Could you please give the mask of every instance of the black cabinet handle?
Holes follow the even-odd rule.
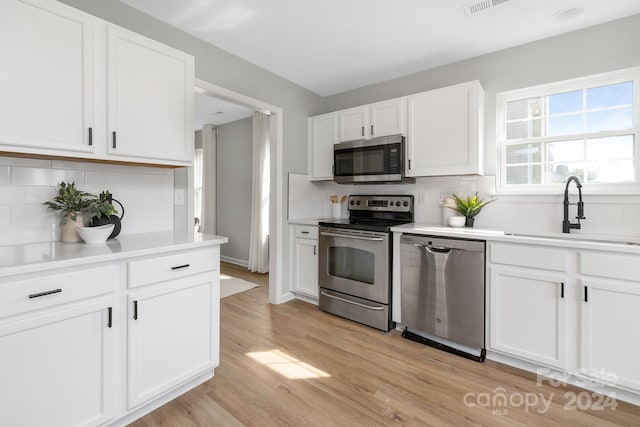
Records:
[[[584,286],[584,302],[588,302],[588,287],[586,286]]]
[[[59,293],[63,292],[61,291],[63,290],[59,288],[57,289],[51,290],[43,292],[31,294],[28,297],[31,299],[49,295]]]
[[[172,266],[171,269],[173,270],[177,270],[186,268],[190,267],[190,264],[184,264],[182,265],[176,266]]]
[[[564,282],[561,282],[561,290],[560,297],[563,298],[564,298],[565,294]]]
[[[113,131],[112,134],[112,148],[114,148],[115,149],[117,144],[116,141],[116,131]]]
[[[374,135],[374,125],[371,125],[371,135]]]
[[[92,129],[93,128],[89,127],[88,132],[88,145],[91,146],[92,146]]]
[[[301,231],[301,234],[309,234],[309,231]]]
[[[409,159],[408,162],[408,168],[410,171],[411,167],[411,159]]]
[[[365,128],[363,125],[361,131],[363,138],[365,135]]]
[[[315,244],[313,248],[314,250],[314,255],[317,255],[317,247]]]
[[[133,302],[134,311],[133,315],[133,319],[136,320],[138,319],[138,301],[136,300],[134,301]]]
[[[112,307],[108,307],[108,328],[112,328]]]

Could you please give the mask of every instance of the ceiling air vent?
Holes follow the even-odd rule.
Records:
[[[468,16],[471,16],[476,14],[487,10],[494,7],[508,2],[512,0],[484,0],[480,1],[477,1],[469,4],[464,8]]]

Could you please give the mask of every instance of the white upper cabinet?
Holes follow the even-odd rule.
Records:
[[[404,134],[406,127],[406,119],[405,115],[406,105],[406,98],[399,98],[344,110],[338,112],[339,116],[339,141],[347,141],[396,134]]]
[[[482,174],[482,133],[484,94],[482,87],[478,80],[408,96],[407,163],[407,176],[424,176]]]
[[[93,127],[94,77],[94,43],[93,39],[94,21],[90,16],[57,2],[34,0],[0,0],[0,51],[2,55],[2,65],[0,69],[0,151],[25,151],[18,148],[24,147],[34,153],[41,153],[40,148],[71,151],[80,156],[93,151],[92,142],[89,138],[89,129]]]
[[[150,158],[168,160],[189,161],[193,156],[192,110],[193,106],[193,57],[129,31],[109,25],[108,30],[108,79],[107,84],[108,102],[108,153],[112,155],[133,157],[146,159]]]
[[[328,180],[333,179],[333,145],[338,142],[338,113],[331,113],[308,118],[308,174],[310,180]]]
[[[369,133],[371,137],[385,136],[389,135],[400,134],[405,135],[406,131],[406,112],[407,98],[401,98],[392,100],[375,103],[370,106],[370,114],[371,122],[369,128]]]
[[[0,152],[107,161],[131,162],[188,167],[192,161],[194,136],[192,130],[194,77],[193,57],[52,0],[0,0],[0,48],[3,64],[0,68]]]

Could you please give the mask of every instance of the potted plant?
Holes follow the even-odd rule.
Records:
[[[77,232],[76,228],[84,225],[84,216],[90,212],[94,203],[95,197],[89,193],[77,189],[74,182],[66,183],[64,181],[59,184],[58,194],[51,200],[43,203],[50,209],[60,211],[60,224],[62,227],[62,242],[76,242],[81,240]]]
[[[461,197],[453,193],[452,195],[456,206],[451,208],[465,217],[465,227],[473,227],[475,218],[480,212],[483,207],[496,200],[494,199],[487,201],[478,198],[478,193],[476,192],[473,196]]]

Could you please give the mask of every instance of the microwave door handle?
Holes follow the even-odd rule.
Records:
[[[381,237],[371,237],[359,236],[342,234],[323,232],[319,233],[323,236],[332,237],[337,237],[350,239],[354,239],[370,241],[382,241],[385,239]]]

